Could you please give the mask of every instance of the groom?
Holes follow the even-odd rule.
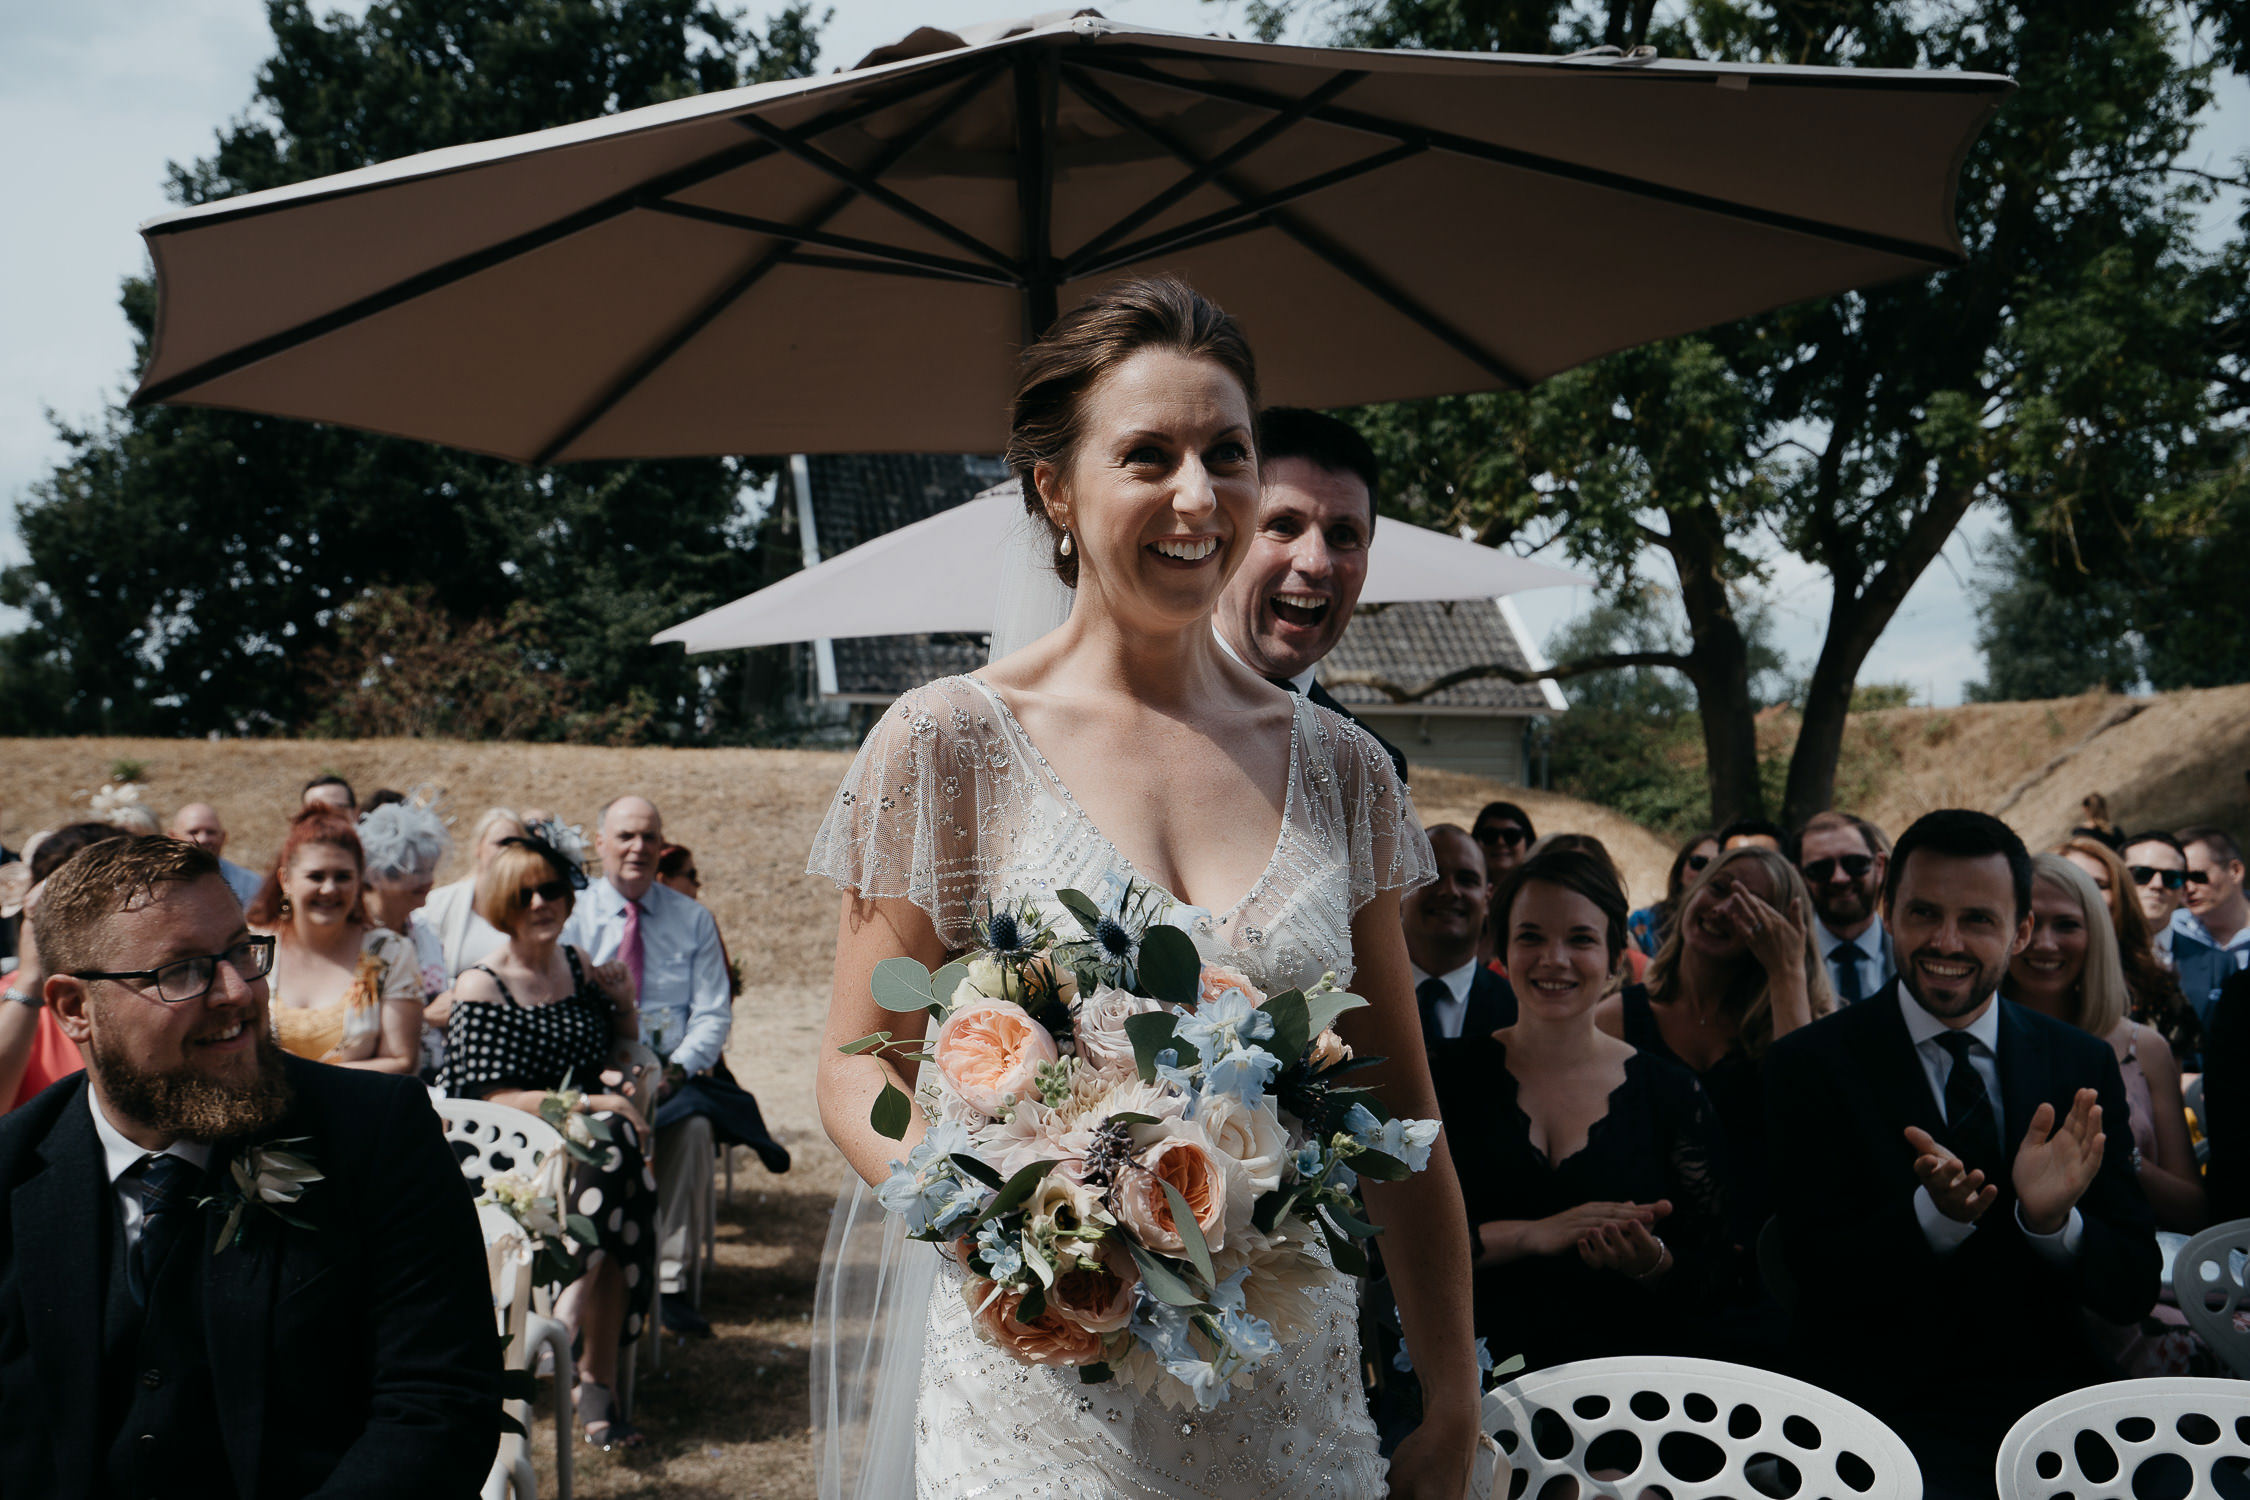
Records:
[[[411,1079],[321,1066],[282,1055],[269,1038],[271,939],[252,936],[213,856],[189,843],[145,836],[94,845],[56,873],[42,895],[40,941],[48,973],[40,992],[87,1065],[0,1122],[0,1493],[48,1497],[169,1496],[256,1499],[474,1495],[493,1462],[498,1436],[500,1360],[481,1242],[469,1192],[423,1092]],[[287,1201],[244,1205],[228,1164],[270,1169],[277,1148],[309,1162],[312,1180],[277,1189]]]

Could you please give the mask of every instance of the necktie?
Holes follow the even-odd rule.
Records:
[[[1835,971],[1837,998],[1847,1004],[1862,1000],[1865,995],[1861,977],[1860,966],[1866,955],[1855,941],[1845,941],[1832,950],[1829,957]]]
[[[1417,986],[1416,995],[1426,1045],[1446,1038],[1440,1007],[1450,1003],[1453,998],[1452,991],[1442,978],[1433,976],[1425,979]]]
[[[128,1285],[137,1305],[145,1306],[155,1276],[173,1246],[195,1218],[195,1194],[204,1174],[189,1162],[172,1154],[156,1154],[145,1157],[138,1166],[143,1206],[140,1233],[128,1259]]]
[[[644,981],[645,951],[641,927],[642,909],[637,901],[627,900],[625,925],[619,953],[632,979],[637,1000],[642,1002],[646,1000]]]
[[[1964,1031],[1947,1030],[1934,1039],[1953,1059],[1944,1086],[1948,1144],[1966,1167],[1983,1171],[1988,1182],[2001,1181],[2006,1164],[1993,1103],[1978,1071],[1969,1060],[1976,1040]]]

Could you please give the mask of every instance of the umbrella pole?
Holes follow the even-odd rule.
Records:
[[[1021,258],[1024,269],[1024,342],[1027,347],[1045,333],[1058,316],[1058,280],[1052,242],[1054,179],[1053,136],[1058,92],[1054,49],[1047,47],[1025,49],[1014,61],[1019,206],[1022,234]]]

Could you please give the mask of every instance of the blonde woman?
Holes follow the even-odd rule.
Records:
[[[2108,1041],[2118,1058],[2130,1109],[2139,1180],[2160,1228],[2186,1234],[2199,1230],[2208,1222],[2208,1205],[2186,1125],[2179,1072],[2170,1047],[2155,1029],[2129,1018],[2130,997],[2114,929],[2112,908],[2094,881],[2070,855],[2035,855],[2031,939],[2011,960],[2000,992],[2007,998]]]
[[[491,808],[479,818],[472,831],[470,843],[475,863],[471,874],[430,891],[420,914],[422,923],[437,934],[441,964],[449,977],[459,975],[499,947],[505,938],[476,912],[475,895],[477,879],[487,870],[506,839],[524,837],[528,825],[516,812],[503,808]]]
[[[2177,1064],[2183,1067],[2203,1049],[2203,1028],[2180,991],[2178,980],[2156,953],[2134,879],[2124,860],[2103,842],[2076,835],[2053,850],[2086,873],[2101,893],[2117,942],[2127,990],[2128,1016],[2149,1026],[2167,1041]]]

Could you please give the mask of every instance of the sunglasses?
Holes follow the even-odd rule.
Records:
[[[571,896],[572,890],[568,882],[561,880],[554,880],[520,888],[515,897],[518,907],[528,908],[535,897],[551,905],[560,904]]]
[[[1712,861],[1714,856],[1708,854],[1698,853],[1690,855],[1686,860],[1684,868],[1689,872],[1698,873],[1705,869]]]
[[[2166,890],[2180,890],[2189,878],[2187,872],[2142,865],[2128,865],[2128,873],[2136,885],[2146,885],[2159,880]]]
[[[1849,855],[1838,857],[1817,859],[1801,866],[1801,872],[1809,882],[1818,885],[1829,883],[1839,866],[1848,878],[1855,881],[1865,878],[1874,865],[1873,857],[1866,855]]]
[[[1473,837],[1479,844],[1489,846],[1502,843],[1511,849],[1529,842],[1530,836],[1526,830],[1515,824],[1489,825],[1477,831]]]

